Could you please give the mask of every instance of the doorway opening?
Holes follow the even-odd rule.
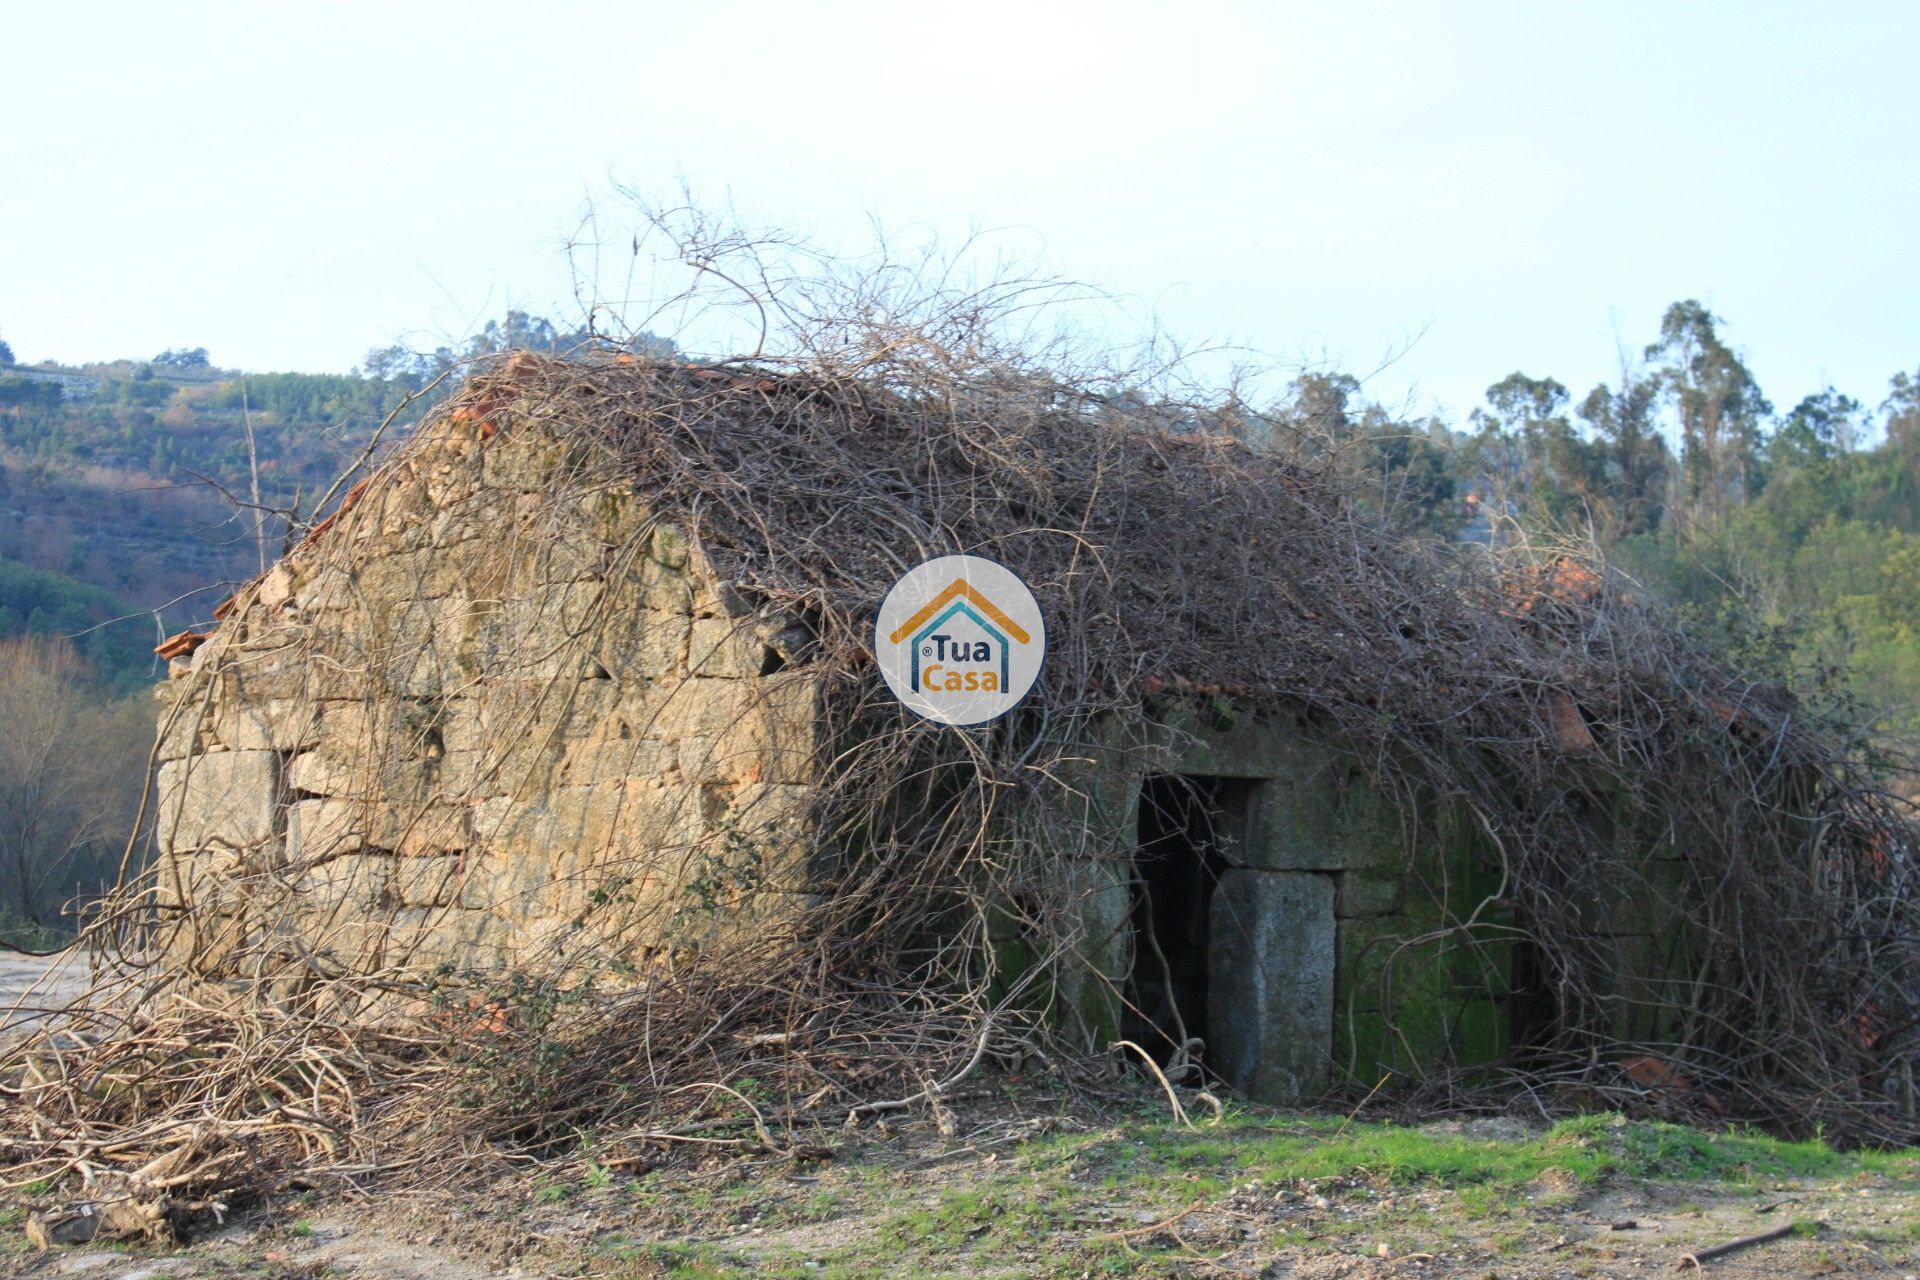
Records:
[[[1228,865],[1226,847],[1243,837],[1254,780],[1190,775],[1157,775],[1146,778],[1141,790],[1130,921],[1134,940],[1134,957],[1123,1021],[1123,1033],[1165,1066],[1188,1039],[1208,1037],[1209,970],[1214,892]]]

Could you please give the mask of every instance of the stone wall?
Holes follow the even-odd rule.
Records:
[[[1166,702],[1143,723],[1098,726],[1079,777],[1063,779],[1062,802],[1036,823],[1036,837],[1056,850],[1081,937],[1061,982],[1066,1005],[1093,1049],[1115,1038],[1133,966],[1154,961],[1141,955],[1132,914],[1142,786],[1158,775],[1240,779],[1253,783],[1250,802],[1222,849],[1225,864],[1212,891],[1207,1028],[1206,1065],[1249,1096],[1282,1103],[1309,1099],[1342,1082],[1372,1086],[1385,1071],[1489,1059],[1505,1050],[1511,950],[1440,935],[1498,891],[1497,859],[1473,831],[1448,820],[1444,806],[1395,803],[1373,771],[1288,714],[1263,714],[1217,701],[1204,705]],[[1409,810],[1427,815],[1421,824],[1402,817]],[[1495,925],[1503,919],[1495,909],[1481,918]]]
[[[530,959],[627,970],[686,948],[740,940],[796,915],[808,887],[804,853],[819,692],[815,678],[778,671],[805,635],[793,617],[758,607],[712,571],[682,529],[655,520],[619,484],[590,482],[591,458],[533,427],[486,438],[470,424],[412,443],[329,528],[238,595],[224,624],[187,659],[176,659],[165,689],[156,821],[160,906],[179,917],[170,947],[217,972],[243,969],[265,951],[308,958],[315,972],[366,971],[388,965],[490,967]]]

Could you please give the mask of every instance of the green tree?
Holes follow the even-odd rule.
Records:
[[[1513,509],[1557,521],[1579,518],[1590,520],[1600,517],[1604,498],[1605,454],[1601,445],[1580,438],[1565,412],[1569,397],[1565,386],[1551,378],[1534,378],[1518,371],[1486,389],[1487,408],[1475,409],[1469,420],[1474,429],[1467,452],[1467,464],[1480,470]]]
[[[1828,387],[1819,393],[1805,397],[1781,420],[1767,446],[1769,469],[1823,465],[1838,454],[1852,452],[1859,438],[1858,417],[1861,407],[1858,402]]]
[[[1890,394],[1880,407],[1885,417],[1888,438],[1906,449],[1920,451],[1920,370],[1911,376],[1903,371],[1895,374],[1890,381]]]
[[[1720,337],[1721,320],[1695,299],[1673,303],[1663,315],[1659,339],[1646,348],[1646,359],[1655,363],[1657,383],[1675,409],[1679,423],[1689,516],[1705,516],[1717,523],[1730,504],[1746,500],[1754,492],[1753,475],[1761,444],[1761,424],[1772,409],[1740,357]]]
[[[1372,405],[1362,415],[1353,436],[1355,464],[1378,479],[1381,504],[1404,526],[1431,535],[1450,536],[1457,531],[1458,517],[1454,504],[1457,488],[1451,451],[1444,442],[1444,431],[1436,422],[1397,422]]]
[[[210,357],[207,349],[203,347],[188,349],[169,349],[155,356],[150,363],[157,366],[185,369],[204,368],[211,367]]]
[[[1653,418],[1658,389],[1654,381],[1625,373],[1618,391],[1605,384],[1595,386],[1583,400],[1576,411],[1597,437],[1607,464],[1611,534],[1620,538],[1651,534],[1660,528],[1665,509],[1664,495],[1670,468],[1670,454]]]
[[[1398,521],[1411,529],[1447,536],[1455,533],[1458,521],[1452,504],[1457,492],[1454,463],[1444,430],[1435,422],[1399,422],[1378,405],[1360,403],[1361,383],[1348,374],[1302,374],[1290,383],[1288,398],[1275,416],[1297,447],[1310,456],[1327,456],[1368,479],[1376,501]]]

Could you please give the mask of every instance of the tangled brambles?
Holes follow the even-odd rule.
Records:
[[[201,814],[164,786],[154,807],[174,850],[122,885],[91,931],[102,979],[64,1023],[37,1031],[5,1060],[6,1150],[17,1181],[112,1170],[194,1203],[298,1179],[458,1172],[570,1143],[776,1146],[793,1127],[928,1102],[980,1063],[1034,1056],[1087,1065],[1113,1035],[1075,984],[1125,982],[1086,958],[1086,868],[1128,867],[1134,851],[1094,828],[1035,819],[1072,810],[1132,725],[1177,709],[1283,718],[1353,761],[1400,810],[1409,876],[1433,898],[1433,920],[1339,998],[1378,1017],[1403,1084],[1462,1100],[1519,1084],[1903,1143],[1920,1134],[1911,1070],[1920,997],[1910,824],[1846,725],[1734,670],[1589,554],[1439,546],[1402,537],[1359,497],[1339,458],[1229,397],[1178,398],[1004,339],[1007,295],[788,287],[752,361],[701,366],[588,352],[568,361],[519,355],[480,372],[267,579],[248,588],[180,683],[160,755],[204,769],[247,765],[178,744],[235,707],[273,707],[256,750],[292,761],[257,815]],[[915,720],[887,696],[869,653],[874,608],[905,566],[962,551],[995,559],[1029,583],[1050,623],[1048,664],[1028,705],[995,725],[960,731]],[[1414,1052],[1407,973],[1468,956],[1502,1000],[1523,989],[1514,1050],[1498,1069]],[[726,706],[712,723],[682,722],[656,668],[620,670],[652,641],[632,621],[647,611],[685,621],[667,663]],[[355,706],[359,768],[377,776],[377,804],[317,774],[304,734]],[[435,553],[411,561],[420,626],[395,629],[368,602],[370,564],[397,540]],[[1615,904],[1654,899],[1676,945],[1652,977],[1623,973]],[[1436,885],[1435,836],[1472,842],[1494,869],[1485,891]],[[807,726],[799,780],[737,771],[724,743],[762,769],[782,724]],[[555,782],[583,807],[576,826],[518,829],[530,787],[552,821]],[[513,699],[465,706],[514,662]],[[1362,1093],[1383,1059],[1335,1058]],[[696,637],[716,645],[752,642],[709,669]],[[783,787],[774,841],[756,804]],[[520,616],[532,582],[553,611]],[[768,706],[804,687],[805,715]]]

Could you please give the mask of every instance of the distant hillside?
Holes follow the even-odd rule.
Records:
[[[150,649],[158,630],[205,618],[228,584],[257,572],[261,552],[248,502],[252,502],[249,427],[262,507],[280,510],[313,502],[366,443],[379,423],[421,380],[404,373],[388,377],[293,374],[243,375],[207,365],[119,361],[77,365],[0,366],[0,634],[71,632],[126,612],[149,614],[110,628],[110,639],[82,641],[81,652],[123,674],[135,650]],[[268,556],[276,555],[285,520],[273,515],[262,521]]]
[[[256,518],[252,485],[257,474],[259,507],[275,513],[297,508],[305,517],[388,416],[407,404],[394,429],[402,432],[458,381],[466,362],[508,349],[567,351],[608,344],[588,331],[563,329],[541,317],[513,310],[460,345],[422,353],[398,346],[370,351],[361,370],[346,374],[244,373],[214,366],[205,349],[172,350],[143,361],[18,364],[0,341],[0,640],[23,633],[72,635],[127,613],[136,616],[76,640],[76,646],[115,686],[146,679],[154,670],[150,651],[158,632],[205,620],[232,584],[249,579],[278,554],[287,525],[278,513]],[[630,348],[671,354],[673,344],[643,333]]]
[[[125,600],[95,585],[59,573],[9,561],[0,561],[0,639],[22,636],[70,637],[74,650],[113,691],[125,691],[164,674],[151,650],[160,633],[151,617],[127,617],[134,612]]]

